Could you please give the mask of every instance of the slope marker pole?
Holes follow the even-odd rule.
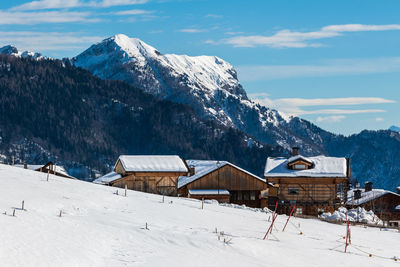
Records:
[[[296,206],[296,203],[295,203],[291,212],[288,218],[282,231],[283,233],[285,229],[294,211]]]

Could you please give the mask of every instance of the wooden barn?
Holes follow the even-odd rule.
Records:
[[[157,194],[172,196],[177,196],[177,191],[178,177],[181,176],[187,175],[189,171],[185,161],[178,156],[154,155],[137,156],[121,155],[118,159],[114,167],[114,171],[105,175],[95,180],[94,182],[122,188],[126,185],[128,189]]]
[[[372,189],[372,183],[369,182],[365,184],[365,189],[358,188],[354,189],[348,191],[348,199],[347,204],[348,208],[361,207],[367,210],[372,210],[380,219],[385,221],[400,220],[400,194],[395,193],[387,190],[381,189]]]
[[[43,165],[27,164],[18,164],[14,165],[14,166],[22,168],[41,172],[48,173],[59,176],[72,179],[76,179],[76,178],[69,175],[63,166],[57,165],[50,161],[50,162],[47,163]]]
[[[194,160],[188,160],[187,164],[189,167],[190,171],[188,176],[180,176],[178,184],[178,194],[184,196],[199,199],[215,199],[220,202],[233,203],[241,205],[244,204],[250,207],[262,207],[261,192],[268,188],[265,180],[233,164],[226,161]]]
[[[270,209],[274,208],[278,201],[278,212],[288,214],[296,203],[296,214],[317,215],[322,212],[332,212],[341,205],[345,205],[348,185],[351,173],[350,168],[350,160],[345,158],[318,156],[310,157],[304,157],[298,153],[298,148],[293,148],[293,152],[291,158],[275,158],[269,157],[266,162],[264,176],[267,182],[273,183],[276,190],[270,192],[268,196],[268,205]]]

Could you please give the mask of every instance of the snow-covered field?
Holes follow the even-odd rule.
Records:
[[[268,240],[262,240],[269,223],[270,214],[264,212],[219,205],[212,202],[205,204],[202,211],[200,201],[167,197],[162,203],[162,196],[132,191],[128,191],[127,197],[122,196],[123,190],[119,189],[119,195],[114,194],[118,189],[81,181],[52,176],[46,182],[46,174],[0,164],[0,234],[0,266],[186,266],[396,266],[400,266],[400,261],[394,261],[394,257],[400,257],[400,233],[393,230],[382,231],[378,228],[351,227],[353,244],[348,249],[351,253],[343,254],[344,244],[345,226],[311,219],[293,218],[284,232],[280,232],[287,217],[282,215],[278,217],[275,230]],[[20,210],[22,200],[25,200],[25,211]],[[225,233],[218,241],[220,231]],[[16,217],[12,216],[14,207]],[[372,257],[363,252],[372,253]],[[62,209],[62,217],[58,216]]]

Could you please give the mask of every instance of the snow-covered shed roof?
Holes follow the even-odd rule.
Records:
[[[99,177],[93,181],[93,183],[102,184],[109,184],[109,183],[119,179],[122,178],[122,175],[113,171],[111,172],[106,174],[106,175]]]
[[[186,162],[189,167],[193,166],[195,169],[195,174],[191,176],[180,176],[178,182],[178,188],[180,188],[206,175],[218,169],[217,164],[218,161],[212,160],[187,160]],[[249,172],[227,161],[219,161],[220,165],[219,169],[220,168],[224,167],[225,165],[229,165],[255,178],[265,183],[265,179],[261,178],[260,177]]]
[[[121,155],[117,162],[120,161],[123,167],[126,172],[188,172],[188,169],[183,159],[176,155]]]
[[[75,178],[68,174],[64,167],[59,165],[55,165],[56,171],[55,169],[56,173],[58,173],[68,177],[73,178]],[[45,167],[48,163],[46,164],[39,165],[37,164],[27,164],[27,168],[28,170],[39,171],[40,169]],[[25,168],[24,165],[25,164],[16,164],[13,166],[21,168]],[[54,168],[54,164],[53,166],[50,168]]]
[[[400,197],[400,195],[388,190],[380,189],[373,189],[370,191],[365,192],[365,189],[358,188],[356,189],[352,189],[348,191],[347,198],[348,198],[347,203],[349,205],[360,205],[373,200],[381,197],[387,194],[392,194],[396,195]],[[361,198],[356,200],[354,200],[354,191],[355,191],[360,189],[361,193]]]
[[[330,157],[322,156],[306,157],[299,155],[289,158],[277,157],[279,158],[268,157],[266,163],[264,174],[265,177],[343,177],[347,177],[347,162],[346,158],[338,157]],[[308,161],[314,165],[311,169],[295,170],[289,169],[287,165],[299,159]]]
[[[220,189],[218,194],[218,190],[216,189],[192,189],[188,190],[190,195],[219,195],[230,195],[230,192],[228,190],[224,189]]]

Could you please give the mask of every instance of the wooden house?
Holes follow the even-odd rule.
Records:
[[[93,182],[123,188],[126,186],[129,189],[145,192],[164,195],[175,196],[177,195],[177,191],[178,177],[181,176],[187,175],[189,171],[185,161],[178,156],[153,155],[139,156],[133,156],[123,155],[118,158],[114,168],[113,172],[109,173],[104,176],[97,179]]]
[[[50,161],[50,162],[47,163],[43,165],[27,164],[17,164],[14,166],[22,168],[41,172],[48,173],[62,177],[73,179],[77,179],[76,178],[69,175],[63,166],[57,165]]]
[[[361,207],[367,210],[372,210],[380,219],[385,221],[400,220],[400,194],[395,193],[387,190],[381,189],[372,189],[372,183],[366,183],[365,189],[359,188],[353,189],[348,191],[348,199],[347,204],[348,208]]]
[[[178,194],[184,196],[199,199],[214,199],[220,202],[234,203],[240,205],[244,204],[250,207],[262,207],[261,192],[268,188],[264,179],[257,176],[233,164],[226,161],[194,160],[188,160],[187,164],[189,167],[190,171],[188,176],[180,176],[178,184]]]
[[[264,176],[269,183],[273,183],[276,190],[268,195],[268,205],[270,209],[274,208],[278,201],[278,212],[288,214],[296,203],[296,214],[315,215],[322,212],[332,212],[338,207],[345,204],[348,185],[351,173],[350,168],[350,160],[345,158],[318,156],[312,157],[305,157],[297,153],[299,148],[294,148],[291,158],[275,158],[269,157],[266,162]]]

